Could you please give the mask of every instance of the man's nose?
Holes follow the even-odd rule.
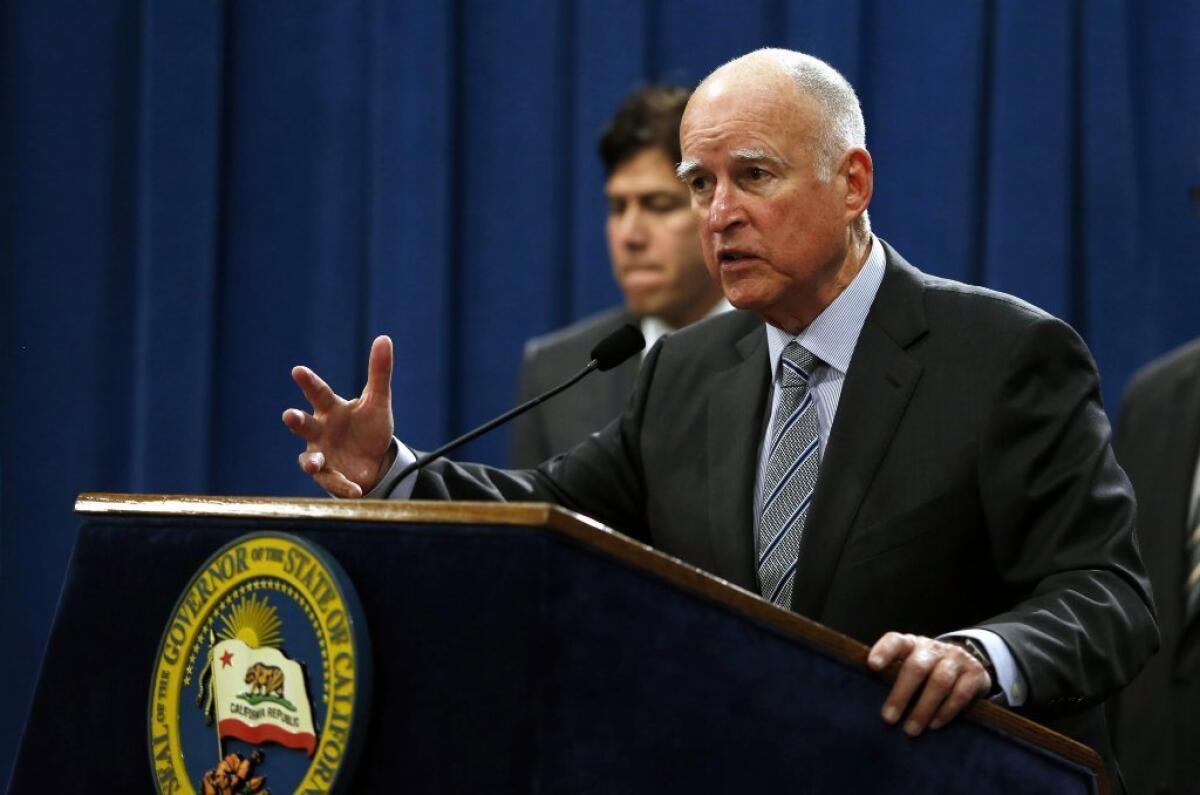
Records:
[[[618,221],[618,235],[620,243],[627,247],[633,248],[645,246],[647,238],[643,213],[635,205],[625,209]]]
[[[708,207],[707,222],[711,230],[717,232],[727,231],[745,223],[746,217],[741,192],[730,181],[721,181],[715,186],[712,200]]]

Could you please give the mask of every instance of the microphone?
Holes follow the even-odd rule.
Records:
[[[572,386],[592,372],[611,370],[642,350],[645,346],[645,340],[640,330],[631,324],[626,324],[603,338],[592,350],[587,365],[564,382],[457,438],[433,451],[418,458],[403,469],[397,478],[398,482],[436,459],[538,405]]]
[[[645,345],[645,340],[640,330],[632,325],[626,324],[602,339],[593,349],[590,354],[589,369],[595,363],[596,369],[603,371],[611,370],[642,350]],[[546,397],[555,394],[552,390]]]

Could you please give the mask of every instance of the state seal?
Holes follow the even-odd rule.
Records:
[[[369,641],[356,594],[338,563],[315,544],[289,534],[267,532],[244,535],[219,550],[197,571],[181,595],[164,630],[150,687],[148,725],[150,761],[156,786],[160,793],[322,793],[344,790],[365,723],[369,692]]]

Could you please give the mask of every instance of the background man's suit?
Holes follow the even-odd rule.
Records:
[[[517,419],[512,430],[511,462],[514,467],[530,468],[574,446],[590,434],[604,427],[623,411],[633,387],[640,364],[640,357],[634,357],[601,376],[590,376],[589,384],[564,392]],[[623,308],[614,308],[581,320],[565,328],[528,341],[524,351],[520,382],[520,403],[528,400],[560,383],[587,363],[592,349],[601,339],[625,324],[637,325],[639,320]]]
[[[1115,443],[1116,455],[1129,475],[1138,498],[1138,536],[1154,590],[1163,645],[1138,678],[1116,699],[1114,732],[1117,754],[1132,792],[1155,793],[1200,792],[1200,623],[1184,624],[1185,543],[1194,476],[1200,449],[1200,340],[1152,362],[1133,378],[1122,402]]]
[[[862,330],[846,379],[802,539],[792,609],[869,644],[889,629],[931,635],[978,625],[1005,639],[1029,684],[1030,713],[1110,756],[1101,700],[1130,679],[1158,643],[1147,584],[1134,539],[1132,491],[1111,450],[1094,364],[1081,340],[1065,324],[1014,298],[921,274],[886,246],[886,273]],[[765,331],[760,318],[734,311],[672,334],[646,356],[628,410],[605,430],[535,471],[510,472],[440,460],[418,477],[414,498],[551,500],[596,518],[745,588],[757,591],[753,530],[755,477],[770,384]]]

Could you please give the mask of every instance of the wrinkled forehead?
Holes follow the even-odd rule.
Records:
[[[744,159],[749,152],[757,152],[781,156],[811,134],[815,106],[800,94],[793,84],[773,85],[749,84],[744,91],[742,85],[721,84],[694,97],[685,114],[680,130],[683,161],[697,161],[718,157],[722,159]]]

